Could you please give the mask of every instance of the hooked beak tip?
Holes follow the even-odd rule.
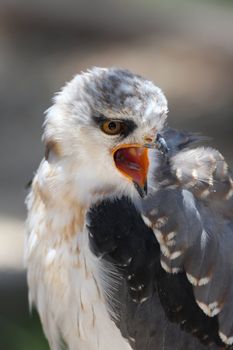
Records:
[[[135,181],[133,182],[136,189],[141,198],[144,198],[147,194],[147,180],[144,185],[140,185],[136,182]]]

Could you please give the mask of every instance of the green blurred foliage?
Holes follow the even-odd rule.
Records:
[[[0,316],[0,326],[1,332],[0,349],[9,350],[49,350],[48,344],[44,336],[38,316],[36,312],[32,312],[34,313],[27,318],[25,314],[23,319],[16,321],[11,320],[4,316]]]

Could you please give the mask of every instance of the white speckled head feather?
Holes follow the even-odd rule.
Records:
[[[124,143],[134,143],[143,142],[144,136],[153,130],[154,134],[163,128],[167,111],[167,101],[161,90],[152,83],[128,71],[114,68],[109,69],[96,68],[76,76],[56,95],[54,104],[47,112],[43,139],[46,145],[51,145],[59,157],[53,162],[60,165],[62,160],[64,165],[76,169],[77,178],[75,180],[80,189],[84,189],[86,198],[88,192],[99,191],[103,187],[112,189],[115,187],[120,195],[125,191],[132,192],[132,189],[126,178],[122,182],[122,177],[115,168],[110,150],[122,142],[122,138],[105,135],[97,126],[94,118],[98,119],[103,115],[109,118],[115,118],[133,120],[137,127],[132,134],[124,138]],[[65,176],[66,184],[72,172],[67,169]]]

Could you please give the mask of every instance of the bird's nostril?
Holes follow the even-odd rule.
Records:
[[[151,137],[148,136],[144,137],[145,142],[151,143],[155,140]]]

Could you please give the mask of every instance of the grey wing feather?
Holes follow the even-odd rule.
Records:
[[[152,155],[155,159],[151,172],[152,176],[149,184],[150,194],[142,203],[143,213],[153,230],[161,248],[161,265],[169,273],[178,273],[185,270],[189,282],[193,285],[194,295],[197,303],[204,313],[211,317],[218,316],[219,326],[219,334],[223,342],[227,344],[233,344],[233,182],[231,173],[223,156],[216,150],[209,147],[203,147],[189,148],[189,144],[201,140],[191,134],[179,133],[170,129],[164,136],[169,144],[169,155],[167,160],[156,150]],[[167,136],[172,137],[168,142]]]

